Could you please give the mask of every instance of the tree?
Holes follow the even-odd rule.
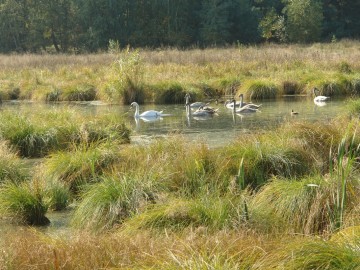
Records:
[[[261,36],[267,41],[284,42],[287,40],[286,33],[284,16],[280,15],[276,13],[275,9],[271,9],[261,21],[260,20],[259,27],[261,32]]]
[[[319,0],[288,0],[284,11],[287,17],[286,28],[290,43],[291,42],[296,42],[305,43],[312,42],[320,40],[322,28],[323,18],[323,11],[321,3]]]
[[[231,4],[230,9],[230,17],[229,15],[230,27],[231,41],[234,42],[248,43],[257,42],[260,38],[260,34],[258,30],[258,26],[259,22],[260,14],[257,9],[251,6],[249,0],[236,0]]]
[[[26,0],[1,0],[0,3],[0,52],[9,52],[13,51],[22,52],[27,50],[27,42],[28,33],[27,35],[28,4]]]
[[[225,44],[229,41],[230,37],[230,30],[232,26],[230,20],[230,10],[232,1],[228,0],[202,0],[202,7],[200,13],[201,23],[200,34],[202,41],[205,45],[217,45]]]

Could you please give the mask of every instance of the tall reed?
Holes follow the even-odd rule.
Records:
[[[349,182],[352,173],[359,154],[360,144],[356,145],[355,141],[356,133],[354,133],[349,143],[347,136],[343,137],[343,138],[338,146],[338,150],[334,158],[330,150],[329,160],[330,166],[330,173],[331,177],[335,179],[336,183],[336,188],[334,192],[334,208],[332,213],[333,221],[333,230],[341,229],[343,225],[346,206],[347,194],[350,193],[354,193],[353,186]],[[335,164],[333,164],[333,159],[335,159]]]

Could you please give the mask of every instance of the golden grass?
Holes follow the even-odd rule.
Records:
[[[290,81],[297,83],[300,87],[296,93],[311,94],[310,89],[314,86],[329,88],[332,84],[339,88],[333,93],[342,94],[353,91],[344,89],[359,79],[360,62],[359,41],[342,41],[337,43],[304,45],[270,45],[234,47],[217,49],[194,49],[188,50],[166,49],[154,51],[145,50],[134,51],[141,67],[141,72],[131,73],[131,80],[136,82],[137,87],[150,86],[150,93],[146,93],[147,101],[152,101],[151,97],[154,93],[154,86],[171,82],[180,84],[184,89],[194,89],[198,92],[202,92],[201,85],[206,85],[213,89],[225,92],[229,86],[221,82],[238,80],[240,84],[235,90],[239,92],[246,92],[247,88],[242,86],[248,81],[269,81],[281,90],[285,82]],[[15,89],[20,89],[20,98],[25,99],[44,100],[44,96],[55,89],[76,89],[82,85],[90,85],[97,90],[97,99],[114,102],[121,102],[121,98],[115,94],[119,77],[115,62],[129,58],[129,51],[125,50],[117,54],[61,55],[0,55],[0,67],[2,71],[0,75],[0,93],[4,100],[9,98],[9,93]],[[343,85],[344,81],[348,81],[347,86]]]

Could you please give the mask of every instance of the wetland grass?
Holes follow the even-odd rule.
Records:
[[[35,224],[33,216],[46,215],[46,209],[56,210],[65,208],[73,199],[76,214],[72,216],[75,227],[81,229],[72,231],[71,237],[54,236],[26,228],[3,234],[0,243],[0,268],[15,269],[78,269],[109,268],[144,269],[360,269],[358,250],[359,244],[356,227],[360,225],[358,151],[351,147],[358,145],[360,139],[355,131],[358,124],[356,106],[349,113],[356,117],[340,117],[326,124],[302,122],[291,122],[271,131],[242,136],[226,147],[210,149],[204,144],[187,143],[180,135],[158,140],[148,145],[119,145],[129,141],[129,130],[112,117],[87,120],[72,111],[42,115],[42,120],[18,117],[18,123],[30,134],[35,130],[45,131],[57,125],[65,127],[56,129],[56,144],[41,153],[47,157],[42,165],[35,167],[36,172],[32,180],[11,183],[5,175],[0,191],[1,221],[11,217],[29,224]],[[265,86],[276,86],[276,96],[287,93],[297,93],[314,85],[325,85],[334,74],[340,74],[331,89],[337,94],[354,91],[359,69],[357,43],[346,44],[348,50],[343,50],[346,43],[308,46],[271,46],[216,50],[208,50],[141,52],[141,63],[145,69],[130,76],[130,80],[137,80],[135,90],[143,87],[145,99],[154,97],[157,90],[154,85],[177,84],[184,90],[193,90],[201,97],[205,88],[222,92],[239,78],[238,92],[250,81],[266,81]],[[31,97],[42,99],[46,89],[54,90],[74,89],[83,84],[82,75],[101,99],[120,101],[129,82],[117,86],[116,72],[109,72],[112,60],[108,56],[106,66],[84,61],[66,71],[60,60],[49,69],[44,68],[43,75],[29,62],[10,63],[27,69],[19,83],[14,83],[15,75],[6,70],[8,89],[19,88],[18,98]],[[11,116],[8,121],[0,123],[1,136],[9,142],[17,135],[12,135]],[[75,195],[68,182],[76,184],[78,179],[86,181]],[[105,87],[114,87],[114,93],[105,93]],[[18,144],[9,144],[19,153]],[[67,85],[57,82],[66,77]],[[258,98],[270,95],[265,90]],[[340,66],[342,61],[346,61],[348,68]],[[32,206],[24,202],[31,201]]]
[[[126,219],[133,215],[136,215],[147,202],[153,202],[155,194],[156,187],[152,184],[151,179],[144,179],[143,177],[128,175],[120,175],[118,176],[105,176],[101,178],[99,182],[89,186],[80,194],[81,199],[73,217],[72,222],[74,226],[81,228],[99,231],[109,230],[118,224],[120,224]]]
[[[49,222],[48,218],[45,215],[48,209],[48,208],[44,201],[44,196],[43,191],[35,181],[28,182],[17,183],[9,182],[5,182],[1,184],[0,189],[0,211],[2,214],[4,216],[13,218],[15,221],[29,225],[47,225]]]
[[[8,111],[0,112],[2,119],[0,126],[0,136],[5,140],[9,141],[12,146],[19,152],[20,156],[33,158],[36,157],[43,157],[55,151],[70,149],[73,145],[89,144],[110,139],[119,143],[128,143],[130,140],[130,131],[124,123],[122,118],[110,115],[106,115],[98,118],[87,119],[70,109],[57,110],[49,111],[40,114],[30,114],[30,117],[24,112],[15,113]]]
[[[3,72],[0,76],[0,95],[3,100],[15,98],[20,99],[45,100],[87,100],[95,98],[108,102],[128,104],[135,100],[140,103],[154,101],[154,97],[161,94],[164,85],[179,85],[186,92],[194,92],[200,97],[210,99],[217,98],[220,93],[229,93],[235,90],[243,89],[255,99],[273,98],[285,94],[302,94],[315,86],[330,95],[359,95],[359,58],[357,41],[342,41],[335,44],[281,45],[270,44],[261,46],[235,47],[216,49],[195,49],[184,51],[173,49],[164,49],[159,51],[123,49],[115,53],[90,55],[0,55],[0,61]],[[158,102],[179,102],[172,99],[163,100],[157,98]]]
[[[48,157],[44,162],[42,168],[42,172],[46,178],[56,180],[67,184],[72,192],[77,192],[81,190],[81,186],[93,182],[97,182],[99,177],[108,171],[111,171],[113,165],[121,160],[117,152],[117,148],[105,143],[106,144],[95,144],[88,146],[83,145],[75,148],[71,151],[63,151],[55,152]]]
[[[24,162],[19,158],[15,152],[10,149],[8,143],[4,141],[0,141],[0,183],[6,181],[10,181],[16,183],[22,182],[30,177],[30,174],[26,167]]]

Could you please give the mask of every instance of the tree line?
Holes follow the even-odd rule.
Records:
[[[65,52],[94,52],[107,49],[111,40],[121,47],[127,46],[156,48],[166,46],[185,48],[195,46],[202,47],[238,44],[252,44],[266,41],[281,43],[303,43],[360,37],[360,21],[357,16],[360,12],[360,1],[346,0],[0,0],[0,53],[19,52],[41,52],[46,51]]]

